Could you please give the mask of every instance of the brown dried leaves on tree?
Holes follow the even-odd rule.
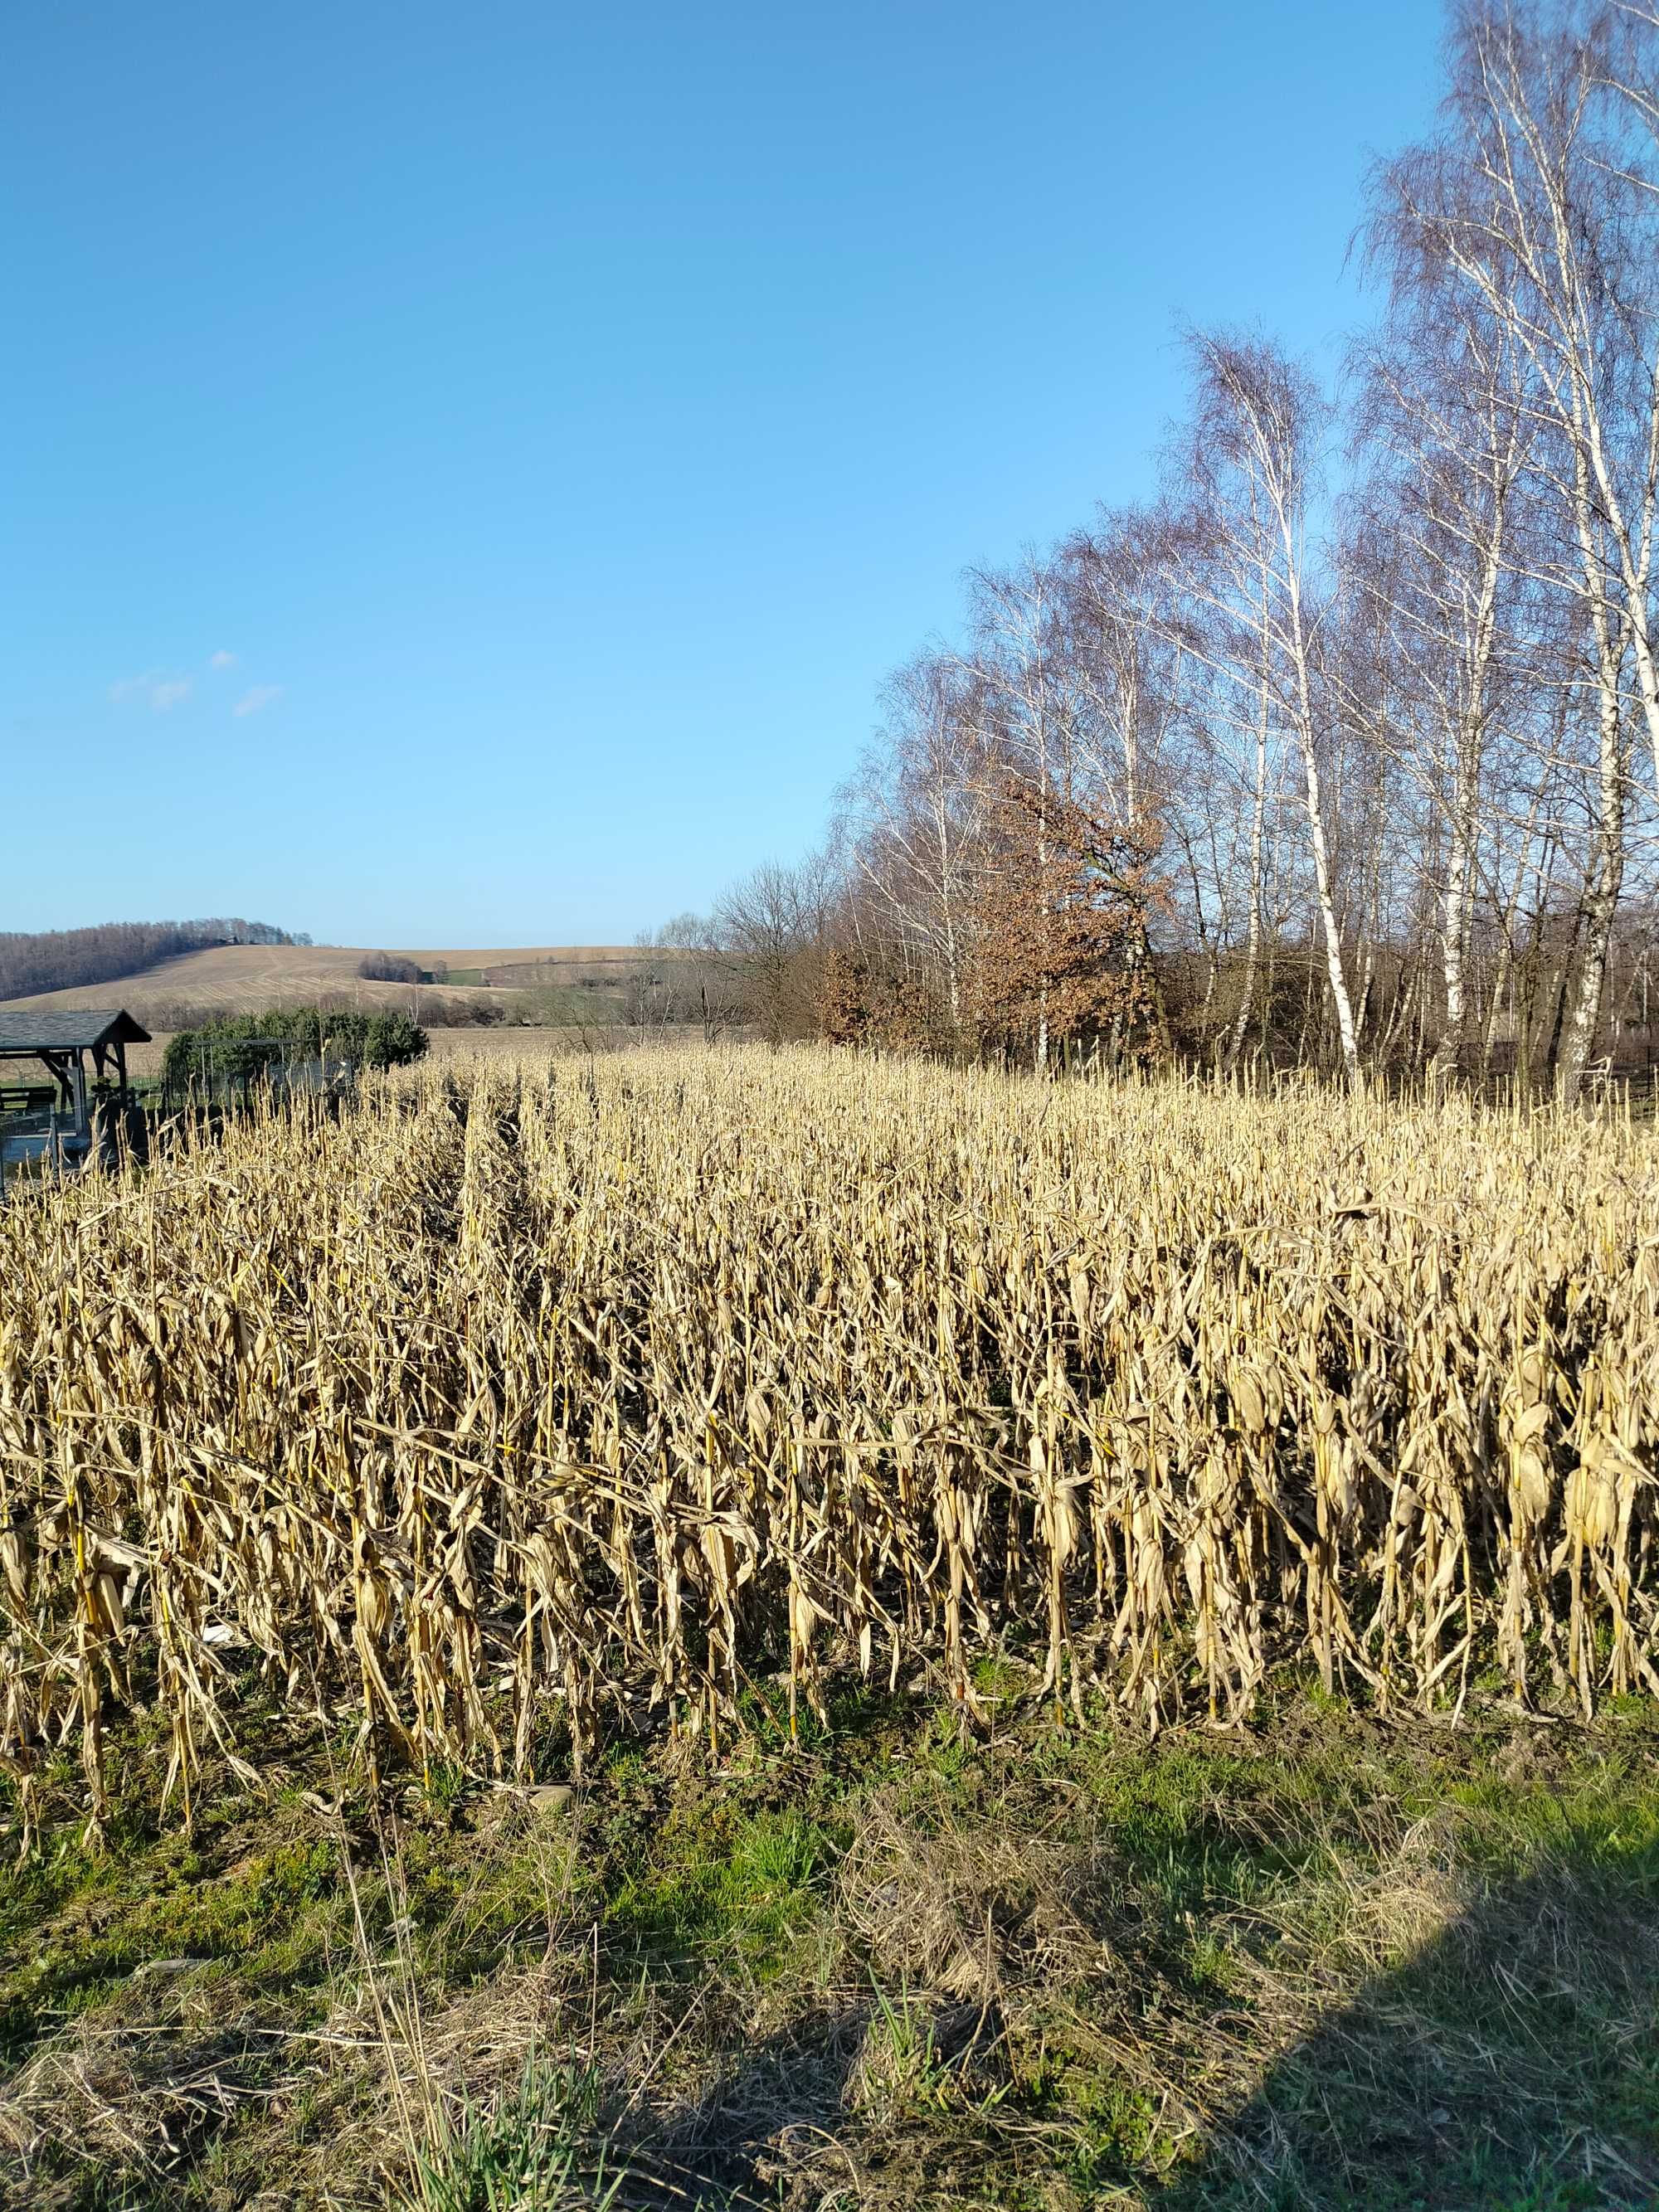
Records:
[[[1122,1041],[1144,1029],[1152,1005],[1146,955],[1146,914],[1159,895],[1151,868],[1156,842],[1149,830],[1123,830],[1027,778],[1009,775],[998,794],[987,862],[977,889],[974,951],[967,976],[969,1008],[983,1042],[1014,1046],[1091,1041],[1109,1034]]]
[[[816,1000],[819,1035],[830,1043],[877,1046],[893,1051],[947,1050],[951,1043],[948,1018],[925,981],[916,976],[885,972],[860,954],[837,947],[825,957]]]

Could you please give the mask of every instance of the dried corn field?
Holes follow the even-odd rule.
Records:
[[[1659,1435],[1659,1181],[1652,1139],[1614,1119],[1419,1109],[1309,1094],[1254,1099],[1168,1084],[1119,1090],[759,1049],[461,1066],[387,1081],[344,1116],[250,1120],[123,1179],[85,1181],[0,1214],[0,1485],[3,1485],[3,1749],[26,1834],[69,1756],[99,1817],[111,1720],[142,1703],[171,1746],[169,1784],[185,1809],[204,1748],[233,1754],[251,1698],[350,1727],[365,1760],[525,1772],[652,1717],[724,1742],[753,1680],[787,1673],[791,1702],[821,1709],[835,1680],[934,1670],[971,1721],[978,1654],[1022,1649],[1065,1705],[1104,1695],[1155,1724],[1181,1711],[1245,1715],[1271,1663],[1289,1656],[1375,1698],[1455,1704],[1482,1683],[1534,1701],[1656,1691],[1654,1451]]]

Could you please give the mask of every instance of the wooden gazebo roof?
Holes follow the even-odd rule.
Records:
[[[122,1008],[73,1007],[66,1009],[0,1012],[0,1056],[25,1056],[47,1053],[97,1051],[112,1045],[150,1042],[150,1034]]]

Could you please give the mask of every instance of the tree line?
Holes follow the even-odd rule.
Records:
[[[213,917],[185,921],[112,922],[64,931],[0,933],[0,1000],[66,988],[87,987],[140,973],[166,960],[216,945],[307,945],[309,935],[290,933],[269,924],[239,918]]]
[[[799,866],[759,868],[702,926],[683,918],[653,941],[682,951],[662,988],[689,1000],[699,961],[741,979],[744,1016],[762,1030],[1059,1063],[1174,1055],[1234,1072],[1251,1062],[1477,1080],[1503,1074],[1577,1093],[1597,1066],[1650,1058],[1659,669],[1654,577],[1659,488],[1659,10],[1647,0],[1474,0],[1450,13],[1441,118],[1431,136],[1372,167],[1356,241],[1379,312],[1350,348],[1338,393],[1270,336],[1199,327],[1184,333],[1188,406],[1167,440],[1156,497],[1101,508],[1054,546],[971,577],[961,635],[922,649],[887,685],[882,726],[839,794],[828,845]]]

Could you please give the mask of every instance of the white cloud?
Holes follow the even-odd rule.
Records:
[[[263,685],[252,687],[236,704],[233,709],[234,716],[240,718],[258,713],[276,702],[283,696],[283,687],[280,685]]]
[[[169,675],[161,672],[150,672],[140,676],[120,680],[110,687],[111,702],[120,705],[134,700],[146,701],[154,712],[163,713],[190,697],[194,685],[188,677]]]
[[[210,669],[216,671],[228,670],[236,665],[237,656],[228,650],[219,649],[210,656],[208,665]]]

